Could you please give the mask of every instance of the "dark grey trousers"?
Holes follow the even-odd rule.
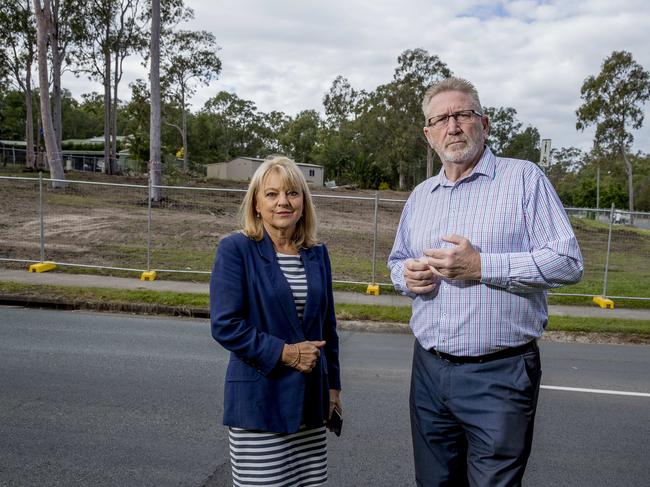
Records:
[[[417,487],[513,487],[520,486],[531,448],[535,415],[541,377],[541,366],[538,347],[521,355],[475,364],[456,364],[443,359],[422,348],[416,339],[413,360],[410,399],[410,412]]]

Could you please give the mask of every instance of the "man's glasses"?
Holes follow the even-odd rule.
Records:
[[[434,116],[428,119],[427,126],[436,129],[440,129],[447,127],[450,118],[454,118],[457,124],[466,124],[472,122],[474,116],[482,117],[484,114],[472,109],[467,110],[463,110],[439,116]]]

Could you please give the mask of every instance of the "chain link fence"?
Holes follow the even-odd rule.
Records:
[[[0,262],[7,266],[22,266],[26,263],[51,261],[59,265],[76,267],[77,272],[103,272],[125,276],[151,269],[176,279],[207,280],[219,239],[238,229],[237,213],[246,190],[205,187],[160,186],[164,196],[161,202],[151,202],[149,184],[121,184],[66,180],[64,188],[52,190],[51,179],[0,176]],[[562,288],[550,294],[638,299],[650,300],[650,213],[632,213],[614,209],[567,208],[585,260],[585,275],[579,284]],[[328,194],[317,191],[313,196],[317,214],[319,238],[327,244],[331,256],[334,282],[390,285],[390,277],[386,265],[405,200],[382,198],[376,195]]]

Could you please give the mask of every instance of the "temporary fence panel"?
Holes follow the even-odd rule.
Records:
[[[41,260],[39,197],[39,179],[31,177],[9,177],[1,176],[0,181],[0,261],[4,265],[11,267],[23,266],[28,262],[36,262]]]
[[[79,267],[94,267],[138,271],[146,268],[147,217],[148,193],[146,185],[134,185],[76,181],[62,181],[65,187],[54,189],[48,184],[44,196],[44,222],[47,259],[52,261]]]
[[[583,294],[587,296],[600,295],[602,291],[602,287],[606,264],[609,210],[601,209],[566,208],[584,260],[584,276],[578,284],[552,289],[552,294]]]
[[[615,210],[611,212],[612,216],[611,247],[608,262],[606,290],[602,293],[613,298],[628,297],[637,298],[650,297],[650,229],[644,229],[642,225],[650,219],[650,213],[632,213]]]
[[[149,184],[119,184],[70,180],[63,181],[65,188],[52,189],[52,180],[35,178],[2,176],[0,180],[0,260],[4,265],[17,266],[42,260],[54,261],[64,265],[107,269],[111,272],[153,270],[175,274],[176,279],[208,280],[216,248],[221,238],[239,229],[238,212],[245,193],[244,189],[168,186],[160,186],[162,201],[151,201]],[[552,294],[603,295],[650,299],[650,228],[650,213],[633,213],[609,209],[567,208],[585,263],[584,277],[579,284],[552,290]],[[333,278],[336,282],[390,284],[390,276],[386,264],[393,242],[405,200],[382,198],[380,193],[367,193],[357,196],[316,191],[313,197],[317,218],[318,238],[327,244],[332,262]]]
[[[220,239],[238,229],[238,210],[245,193],[243,190],[229,189],[187,187],[155,186],[161,190],[162,198],[160,202],[152,202],[151,215],[151,268],[160,272],[187,273],[199,274],[199,280],[207,280],[213,263],[216,247]]]
[[[372,272],[373,264],[372,257],[373,245],[375,201],[374,197],[358,197],[327,195],[316,193],[313,198],[318,220],[318,236],[327,246],[332,264],[333,281],[369,283],[372,279]]]

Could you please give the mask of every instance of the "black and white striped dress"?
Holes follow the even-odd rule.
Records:
[[[268,487],[312,487],[326,485],[327,478],[326,427],[308,428],[302,426],[298,432],[289,434],[253,431],[230,427],[229,435],[233,485],[237,487],[263,486]],[[304,267],[298,255],[289,255],[277,253],[277,257],[280,267],[291,288],[299,319],[302,320],[307,296],[307,281]]]

